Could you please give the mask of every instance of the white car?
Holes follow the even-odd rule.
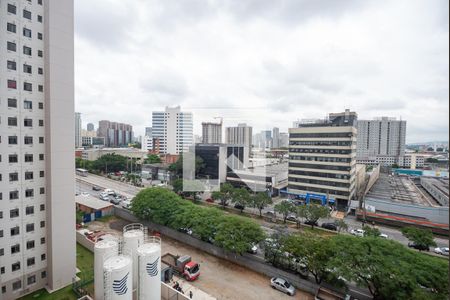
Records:
[[[122,207],[126,209],[129,209],[131,205],[131,201],[129,200],[123,200],[121,204]]]
[[[354,229],[349,232],[353,235],[361,237],[365,236],[364,235],[364,230],[360,229]]]
[[[101,193],[100,195],[100,199],[104,201],[109,201],[110,199],[109,195],[106,193]]]
[[[434,251],[436,254],[440,254],[445,256],[449,256],[449,248],[447,247],[438,247],[434,249]]]
[[[292,296],[295,294],[295,289],[291,283],[284,279],[279,277],[273,277],[271,280],[271,284],[272,288],[276,289],[289,295]]]
[[[380,233],[379,237],[386,239],[388,239],[388,235],[383,233]]]

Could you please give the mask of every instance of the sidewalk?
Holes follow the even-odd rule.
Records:
[[[199,289],[192,285],[188,282],[181,278],[174,275],[172,281],[167,285],[172,286],[177,282],[178,282],[185,296],[189,297],[189,292],[192,291],[192,299],[195,300],[216,300],[216,298]]]

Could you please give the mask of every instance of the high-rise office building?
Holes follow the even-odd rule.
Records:
[[[280,146],[280,133],[279,128],[275,127],[274,127],[272,131],[272,148],[279,148]]]
[[[374,161],[384,164],[392,165],[394,163],[398,163],[398,160],[405,155],[406,121],[398,120],[394,118],[384,117],[380,117],[373,120],[358,120],[357,123],[358,134],[357,141],[357,158],[358,162],[363,163]]]
[[[288,186],[289,192],[305,195],[311,198],[323,199],[324,197],[335,201],[338,209],[343,210],[348,206],[348,201],[354,198],[355,190],[356,146],[356,137],[357,131],[356,127],[357,113],[347,110],[342,113],[331,113],[327,119],[315,122],[297,123],[298,127],[289,129],[289,171]]]
[[[82,126],[81,113],[76,112],[75,115],[75,148],[77,148],[81,147],[82,143]]]
[[[157,111],[152,113],[152,130],[153,138],[158,140],[159,144],[159,152],[165,154],[179,154],[188,151],[190,146],[193,145],[193,116],[191,112],[182,112],[180,106],[174,107],[166,107],[164,111]]]
[[[143,136],[147,136],[151,137],[152,135],[152,127],[145,127],[145,135]]]
[[[282,148],[288,148],[289,144],[289,134],[285,132],[281,132],[283,133],[280,133],[280,142],[279,147]]]
[[[0,31],[0,139],[0,273],[1,299],[16,299],[41,288],[53,291],[71,284],[76,272],[75,233],[75,214],[74,197],[75,193],[74,162],[75,133],[74,90],[74,0],[16,1],[2,0],[0,4],[0,18],[2,25]]]
[[[202,125],[202,143],[205,144],[218,144],[222,143],[222,123],[203,122]]]
[[[87,126],[87,130],[88,132],[92,132],[95,131],[95,125],[92,123],[88,123]]]
[[[97,136],[105,138],[105,147],[123,147],[128,145],[128,144],[133,142],[133,130],[131,125],[121,123],[106,121],[108,120],[99,121],[99,124],[97,132]]]
[[[248,153],[250,153],[252,148],[252,126],[248,126],[244,123],[240,123],[237,127],[228,127],[226,128],[225,137],[225,143],[228,144],[238,145],[242,145],[248,148]]]

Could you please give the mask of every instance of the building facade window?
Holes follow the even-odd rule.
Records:
[[[16,52],[17,51],[17,47],[16,43],[11,42],[7,42],[7,50],[10,51]]]
[[[16,25],[11,23],[7,23],[7,31],[12,33],[16,33],[17,27],[16,29]]]
[[[7,69],[12,70],[16,70],[17,66],[16,67],[16,62],[14,61],[9,61],[8,59],[7,64]]]

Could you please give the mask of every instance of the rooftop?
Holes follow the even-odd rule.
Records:
[[[113,206],[113,204],[109,203],[110,202],[100,200],[90,195],[84,195],[82,194],[75,197],[75,202],[84,206],[91,208],[95,210],[100,210],[109,207]]]
[[[366,197],[382,200],[406,204],[428,206],[434,206],[435,201],[421,191],[411,179],[407,176],[390,175],[382,173],[377,181],[367,194]]]

